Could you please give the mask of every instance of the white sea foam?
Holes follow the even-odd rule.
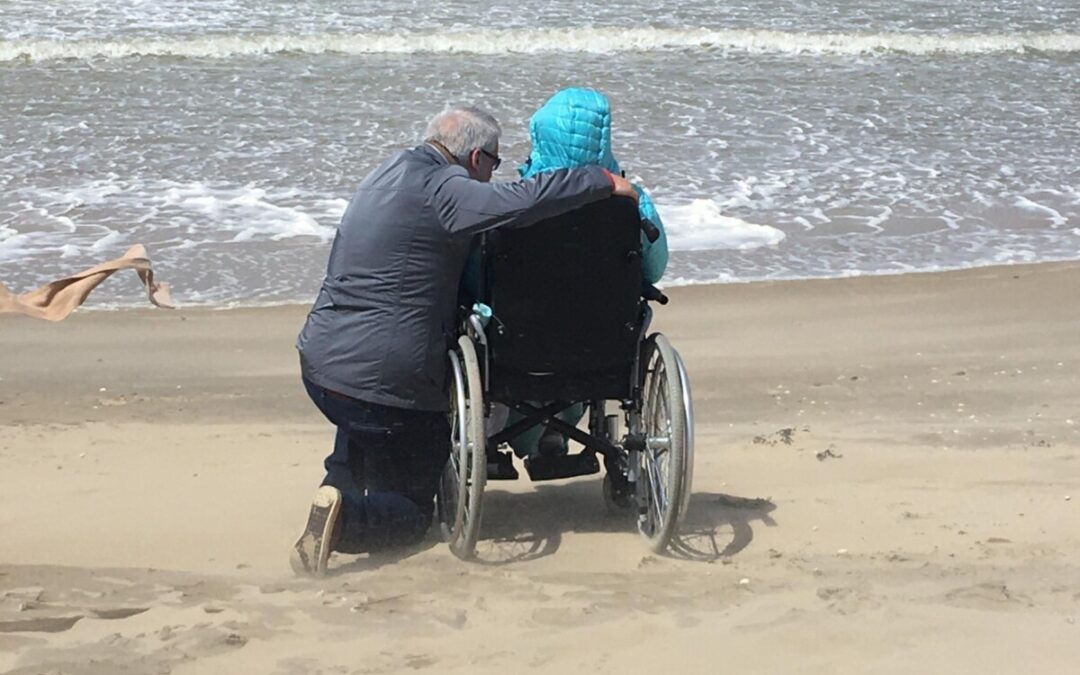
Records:
[[[242,186],[156,180],[144,181],[113,177],[74,185],[66,189],[22,189],[24,211],[11,221],[15,227],[0,223],[0,263],[37,255],[56,255],[66,258],[103,253],[130,240],[162,238],[170,243],[157,246],[180,249],[236,242],[278,241],[307,236],[325,243],[334,237],[336,224],[348,203],[343,199],[316,197],[291,189],[267,189],[250,185]]]
[[[320,225],[316,218],[297,206],[283,205],[279,202],[295,199],[296,195],[288,191],[278,191],[271,195],[267,190],[250,186],[237,188],[227,187],[213,187],[197,183],[172,186],[158,197],[164,205],[176,207],[182,211],[201,216],[218,230],[235,232],[230,241],[240,242],[263,238],[275,241],[298,236],[314,236],[326,241],[333,237],[334,229],[325,225]],[[344,204],[338,209],[331,209],[344,211]]]
[[[164,56],[198,58],[221,58],[289,53],[392,54],[433,53],[501,54],[559,52],[608,53],[619,52],[716,49],[755,53],[861,55],[884,53],[925,54],[983,54],[1005,52],[1080,52],[1080,33],[1035,33],[997,34],[806,32],[763,30],[716,30],[685,28],[600,28],[512,29],[477,32],[473,30],[390,33],[334,33],[291,35],[267,35],[253,34],[183,38],[145,38],[122,40],[32,40],[0,41],[0,61],[72,59],[103,59],[142,56]]]
[[[686,204],[666,205],[659,209],[663,220],[670,248],[674,250],[722,250],[726,249],[745,250],[779,244],[786,236],[784,232],[772,227],[749,223],[733,217],[722,215],[720,205],[711,199],[698,199]]]
[[[1054,228],[1067,224],[1068,220],[1058,211],[1042,204],[1037,203],[1023,196],[1017,196],[1014,201],[1015,206],[1029,212],[1041,214],[1049,217],[1051,223]]]
[[[65,244],[60,247],[60,256],[65,259],[70,258],[77,257],[83,253],[78,246],[70,244]]]

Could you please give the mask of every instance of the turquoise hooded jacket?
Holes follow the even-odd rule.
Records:
[[[617,175],[621,170],[611,151],[611,119],[609,103],[605,97],[593,89],[569,88],[559,91],[531,116],[529,125],[531,151],[527,160],[517,169],[523,179],[541,172],[587,165],[598,165]],[[659,281],[667,265],[668,255],[666,236],[660,217],[647,193],[639,185],[633,185],[639,196],[639,209],[641,217],[652,221],[660,231],[659,239],[651,243],[643,236],[643,274],[646,281],[653,284]]]

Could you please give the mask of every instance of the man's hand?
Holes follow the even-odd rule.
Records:
[[[636,203],[638,200],[638,196],[631,183],[624,178],[615,174],[605,170],[613,186],[613,195],[628,197],[632,198]]]

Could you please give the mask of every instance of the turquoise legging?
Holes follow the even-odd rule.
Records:
[[[522,458],[537,454],[539,441],[545,425],[537,424],[513,438],[509,442],[515,454]],[[576,425],[584,415],[585,406],[582,402],[565,410],[557,415],[560,420],[572,426]],[[521,414],[511,410],[507,422],[508,426],[524,418]],[[562,435],[562,440],[565,450],[568,439]],[[533,405],[541,406],[546,404],[536,402],[529,402]]]

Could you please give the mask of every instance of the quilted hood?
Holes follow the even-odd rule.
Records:
[[[594,89],[568,88],[558,92],[531,116],[529,127],[531,150],[528,159],[518,169],[521,176],[527,178],[539,172],[588,165],[598,165],[616,174],[621,171],[611,152],[611,115],[607,99]]]

